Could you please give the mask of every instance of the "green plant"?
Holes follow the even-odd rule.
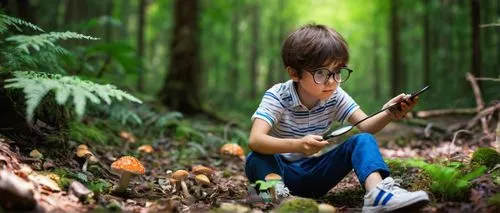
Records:
[[[500,153],[493,149],[485,147],[481,147],[476,150],[473,154],[471,161],[473,163],[480,164],[478,165],[483,165],[489,168],[493,168],[495,165],[500,163]]]
[[[460,165],[454,164],[450,167],[440,165],[436,164],[430,164],[420,160],[410,160],[406,162],[408,165],[421,168],[430,175],[432,179],[431,190],[436,196],[442,198],[442,199],[457,200],[465,199],[470,188],[470,183],[469,181],[485,173],[487,168],[483,166],[476,169],[467,174],[463,174],[459,169]]]
[[[55,91],[55,102],[60,105],[65,105],[71,95],[73,99],[73,106],[78,117],[84,115],[87,99],[93,103],[98,104],[103,101],[109,105],[112,98],[119,100],[125,99],[139,103],[143,103],[138,99],[110,84],[102,85],[86,80],[82,80],[75,76],[64,76],[50,73],[66,73],[60,62],[60,56],[67,56],[73,53],[54,43],[58,40],[74,39],[93,40],[97,40],[97,38],[72,32],[51,32],[34,35],[26,35],[16,34],[9,31],[9,25],[21,32],[21,26],[27,27],[35,31],[44,32],[42,29],[35,25],[17,18],[0,14],[0,72],[8,73],[12,78],[5,80],[6,83],[5,88],[16,88],[23,89],[26,100],[26,120],[31,123],[35,113],[37,106],[41,104],[45,96],[51,91]]]

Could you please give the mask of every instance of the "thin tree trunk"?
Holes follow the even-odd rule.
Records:
[[[431,81],[430,76],[430,59],[431,55],[430,46],[430,37],[429,16],[429,11],[430,9],[429,4],[429,0],[423,0],[424,8],[423,31],[424,31],[423,39],[424,43],[423,59],[424,64],[423,77],[424,84],[429,85],[430,85]]]
[[[201,112],[201,102],[199,96],[199,81],[198,76],[202,75],[201,71],[198,66],[199,62],[199,28],[198,24],[199,16],[199,10],[198,0],[175,0],[174,5],[174,26],[170,54],[170,60],[168,73],[165,79],[163,87],[159,95],[163,103],[171,109],[183,112],[189,114]]]
[[[113,0],[107,0],[106,5],[106,15],[109,18],[106,24],[105,35],[105,41],[107,42],[111,42],[112,38],[112,29],[111,22],[110,20],[112,16],[113,4]]]
[[[240,33],[239,35],[240,12],[239,5],[240,4],[238,1],[234,1],[234,6],[232,23],[231,28],[231,34],[232,36],[231,41],[231,45],[230,50],[232,58],[230,65],[230,72],[229,77],[230,75],[229,82],[231,91],[236,92],[234,93],[239,94],[238,88],[239,80],[239,68],[238,70],[239,54],[238,49]]]
[[[252,37],[252,43],[250,57],[251,85],[251,92],[250,94],[251,98],[255,98],[257,93],[258,85],[258,74],[259,76],[258,67],[258,56],[260,39],[259,38],[259,27],[260,23],[259,6],[256,4],[252,6],[252,13],[253,19],[251,31]]]
[[[395,96],[403,91],[402,85],[404,85],[402,71],[401,69],[399,43],[399,18],[397,13],[398,11],[398,0],[391,0],[390,19],[391,33],[390,37],[391,41],[391,54],[392,58],[391,62],[392,80],[391,78],[392,90],[392,95]]]
[[[471,0],[471,6],[472,4],[471,12],[471,16],[472,38],[472,61],[471,72],[474,76],[481,77],[481,57],[480,34],[480,27],[479,29],[480,21],[480,0]],[[479,86],[481,90],[481,85],[479,85]]]
[[[145,29],[145,18],[146,0],[140,0],[138,10],[138,27],[137,34],[137,55],[138,67],[137,72],[138,70],[138,76],[137,89],[142,92],[144,89],[143,78],[144,80],[144,69],[142,61],[143,61],[144,49],[144,36],[145,32],[144,27]]]

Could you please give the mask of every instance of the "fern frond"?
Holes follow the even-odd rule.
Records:
[[[10,48],[6,47],[8,48],[0,49],[0,55],[1,63],[4,68],[8,70],[26,70],[35,69],[37,66],[37,60],[33,57],[15,48]]]
[[[73,103],[77,116],[80,117],[84,115],[87,99],[98,105],[103,99],[107,104],[111,104],[111,97],[121,100],[124,98],[138,103],[142,103],[142,101],[127,93],[118,89],[112,85],[101,85],[90,81],[82,80],[74,76],[62,76],[58,74],[51,74],[39,72],[27,71],[14,71],[14,78],[5,80],[6,83],[5,88],[22,88],[26,98],[27,107],[26,114],[28,122],[32,122],[33,116],[36,108],[49,91],[54,90],[56,102],[60,105],[64,105],[70,96],[73,96]]]
[[[29,22],[13,17],[2,14],[0,14],[0,35],[8,30],[8,26],[12,26],[16,28],[17,30],[22,32],[20,26],[25,26],[30,28],[34,30],[44,32],[44,30],[37,26]]]
[[[66,32],[53,32],[36,35],[17,35],[8,37],[6,40],[16,43],[17,48],[24,50],[25,52],[29,54],[29,48],[32,48],[38,51],[43,47],[47,45],[52,46],[50,47],[55,47],[54,41],[61,40],[74,39],[99,40],[93,37],[80,34],[73,32],[68,31]]]

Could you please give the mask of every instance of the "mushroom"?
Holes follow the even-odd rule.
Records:
[[[143,145],[139,147],[138,146],[137,151],[144,153],[150,153],[154,152],[154,150],[151,145]]]
[[[77,157],[81,158],[85,158],[85,161],[82,167],[82,171],[87,171],[87,166],[89,162],[94,163],[98,162],[97,161],[97,158],[87,149],[79,148],[76,153]]]
[[[135,137],[130,133],[125,131],[121,131],[120,133],[120,137],[126,142],[124,148],[123,146],[123,151],[125,151],[129,149],[129,144],[131,143],[135,143],[136,141]]]
[[[186,179],[189,174],[188,171],[184,170],[178,170],[172,174],[172,179],[175,180],[174,182],[176,185],[177,190],[179,187],[178,183],[180,182],[180,185],[182,189],[184,196],[189,197],[190,197],[190,195],[186,184],[184,180]]]
[[[196,175],[201,174],[203,174],[207,176],[207,177],[213,174],[215,171],[210,168],[207,167],[202,165],[196,165],[192,167],[192,173]]]
[[[127,187],[132,177],[132,175],[141,175],[145,173],[145,169],[139,160],[138,161],[135,157],[129,156],[124,156],[112,163],[111,168],[112,166],[112,171],[121,175],[120,182],[118,187],[116,190],[117,192],[121,192],[125,190]]]
[[[195,180],[198,184],[203,185],[209,186],[210,185],[210,181],[208,177],[205,175],[203,174],[199,174],[195,176]]]
[[[279,175],[274,173],[270,173],[266,175],[264,179],[265,179],[266,183],[268,181],[281,181],[282,179],[283,178]],[[272,198],[272,199],[276,201],[277,199],[276,187],[274,185],[270,190],[270,191]]]
[[[33,149],[29,154],[30,157],[37,159],[42,159],[43,157],[43,156],[37,149]]]
[[[225,155],[236,156],[243,160],[245,159],[244,151],[240,145],[232,143],[228,143],[224,145],[223,145],[220,150],[221,154]]]

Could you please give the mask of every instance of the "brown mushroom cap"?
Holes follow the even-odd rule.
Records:
[[[220,150],[221,153],[224,154],[241,157],[243,156],[244,158],[244,151],[240,145],[232,143],[228,143],[224,145],[223,145]]]
[[[136,157],[128,156],[124,156],[113,162],[111,166],[113,171],[120,174],[125,171],[128,172],[138,175],[141,175],[145,173],[145,169],[140,161],[135,158]]]
[[[154,150],[151,145],[143,145],[137,148],[137,149],[139,152],[150,153],[154,152]]]
[[[128,142],[133,143],[137,142],[136,141],[135,137],[130,133],[125,131],[121,131],[120,133],[120,137]]]
[[[205,185],[210,185],[210,181],[208,177],[206,175],[202,174],[199,174],[195,176],[195,180],[198,184]]]
[[[94,156],[93,155],[89,150],[85,149],[78,149],[76,153],[77,156],[81,158],[90,156]]]
[[[78,146],[77,149],[78,150],[85,149],[83,150],[88,150],[88,146],[84,144],[82,144]]]
[[[188,171],[184,170],[178,170],[172,174],[172,178],[178,181],[182,181],[183,180],[189,175]]]
[[[269,173],[269,174],[265,176],[265,181],[276,180],[282,180],[282,177],[280,175],[273,173]]]
[[[208,176],[213,174],[214,173],[214,169],[213,171],[212,169],[202,165],[196,165],[192,167],[192,173],[197,175],[199,174],[203,174]]]

